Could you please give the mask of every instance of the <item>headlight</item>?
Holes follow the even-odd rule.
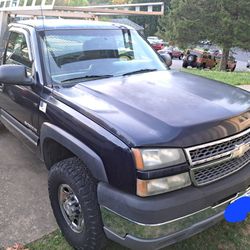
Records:
[[[133,152],[137,168],[137,169],[142,170],[152,170],[172,166],[186,162],[186,159],[184,153],[181,149],[132,149]]]
[[[147,180],[143,180],[137,179],[137,195],[143,197],[145,197],[163,193],[168,192],[182,188],[191,185],[191,183],[190,178],[188,173],[182,173],[180,174],[157,179]]]

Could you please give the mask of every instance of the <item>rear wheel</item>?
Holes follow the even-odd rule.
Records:
[[[74,157],[74,158],[67,159],[55,164],[50,170],[48,183],[49,195],[53,211],[58,224],[65,238],[75,249],[82,250],[97,250],[101,249],[105,246],[106,240],[105,235],[103,231],[103,227],[100,210],[97,199],[97,184],[89,171],[78,158]]]
[[[188,66],[188,63],[185,61],[183,61],[182,67],[185,68],[189,67]]]
[[[236,64],[231,70],[231,72],[234,72],[236,68]]]

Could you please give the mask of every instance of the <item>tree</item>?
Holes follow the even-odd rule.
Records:
[[[248,0],[199,0],[171,0],[169,12],[159,21],[159,33],[164,37],[173,40],[181,46],[185,46],[196,43],[201,40],[210,40],[219,46],[223,49],[223,54],[220,66],[220,70],[225,70],[229,54],[231,48],[236,47],[248,50],[250,49],[250,1]]]
[[[154,35],[157,31],[157,28],[159,24],[160,17],[158,16],[148,16],[144,15],[146,16],[132,16],[128,18],[140,25],[145,29],[144,31],[146,36]],[[133,0],[132,3],[146,3],[159,2],[159,1],[159,0]],[[169,4],[171,0],[162,0],[164,1],[160,1],[161,2],[164,2],[165,10],[165,12],[168,8]]]

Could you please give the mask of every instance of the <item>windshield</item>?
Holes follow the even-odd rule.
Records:
[[[136,31],[125,29],[115,30],[58,30],[48,31],[41,33],[42,48],[45,64],[45,68],[52,81],[59,84],[69,81],[76,81],[96,79],[133,74],[159,70],[166,70],[164,63],[160,60],[158,56],[144,40],[138,35]]]

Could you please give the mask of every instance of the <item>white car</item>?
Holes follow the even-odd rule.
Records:
[[[157,43],[162,43],[163,41],[164,40],[160,39],[156,36],[151,36],[147,37],[147,39],[150,44]]]

